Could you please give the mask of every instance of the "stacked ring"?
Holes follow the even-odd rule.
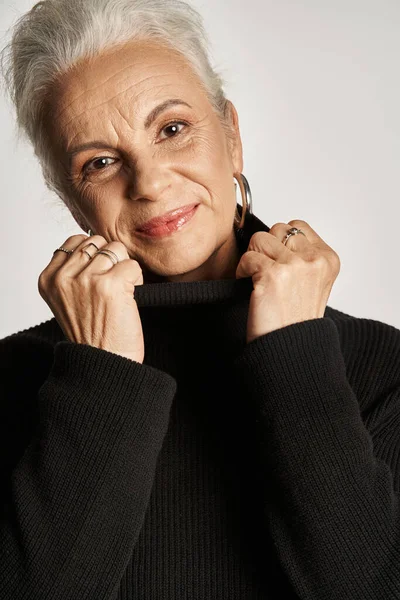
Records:
[[[112,261],[114,265],[118,263],[119,261],[119,259],[117,255],[112,251],[108,249],[103,249],[99,251],[94,255],[97,256],[99,254],[103,254],[109,257]]]
[[[118,255],[109,249],[105,248],[100,250],[93,242],[91,242],[81,249],[82,252],[86,253],[88,257],[92,260],[96,256],[99,254],[103,254],[109,257],[113,264],[117,264],[119,261]],[[57,251],[61,251],[70,255],[75,251],[69,250],[63,247],[59,247],[53,252],[53,256]],[[92,245],[95,247],[97,251],[93,256],[87,251],[87,248]]]

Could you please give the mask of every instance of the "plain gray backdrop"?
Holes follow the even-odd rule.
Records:
[[[251,186],[255,214],[271,227],[274,223],[300,219],[306,220],[341,257],[341,269],[327,304],[354,316],[379,320],[400,328],[399,240],[400,204],[399,162],[400,156],[400,92],[398,63],[400,54],[400,2],[396,0],[272,0],[221,1],[204,0],[191,2],[202,13],[211,40],[213,63],[227,80],[226,91],[238,110],[244,149],[244,172]],[[0,253],[1,285],[0,338],[46,320],[53,316],[37,290],[38,276],[51,259],[53,251],[71,235],[82,233],[58,198],[45,187],[37,160],[28,144],[16,142],[14,112],[4,96],[0,100],[0,122],[1,140]],[[27,0],[5,0],[0,5],[1,47],[8,39],[7,31],[19,16],[35,4]]]

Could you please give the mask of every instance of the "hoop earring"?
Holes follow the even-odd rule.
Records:
[[[241,217],[236,209],[235,222],[238,229],[242,229],[244,225],[246,212],[253,213],[253,209],[252,196],[250,187],[247,178],[242,174],[234,173],[234,177],[238,182],[241,193],[242,201],[242,213]],[[236,182],[235,187],[236,189]]]
[[[93,232],[90,228],[88,231],[88,235],[91,237],[95,234]]]

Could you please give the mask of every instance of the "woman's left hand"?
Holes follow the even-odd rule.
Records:
[[[323,317],[331,290],[340,270],[340,259],[337,253],[323,241],[321,237],[304,221],[295,219],[287,223],[275,223],[268,232],[258,231],[251,237],[247,251],[242,255],[236,271],[236,278],[252,277],[254,287],[250,300],[247,327],[247,343],[274,330],[299,322]],[[283,241],[290,227],[301,229],[305,235],[297,234],[290,236],[285,246]]]

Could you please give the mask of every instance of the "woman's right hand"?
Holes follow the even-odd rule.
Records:
[[[55,252],[49,264],[40,275],[38,283],[39,293],[50,308],[68,340],[76,343],[91,345],[142,363],[144,359],[144,342],[142,326],[138,309],[134,296],[135,285],[143,285],[142,271],[138,262],[130,258],[125,246],[120,242],[107,242],[104,238],[98,235],[91,237],[83,235],[73,235],[61,246],[74,252],[70,255],[62,251]],[[120,262],[115,265],[107,255],[97,253],[97,248],[93,244],[100,250],[110,250],[117,255]],[[91,260],[84,250],[91,255]]]

